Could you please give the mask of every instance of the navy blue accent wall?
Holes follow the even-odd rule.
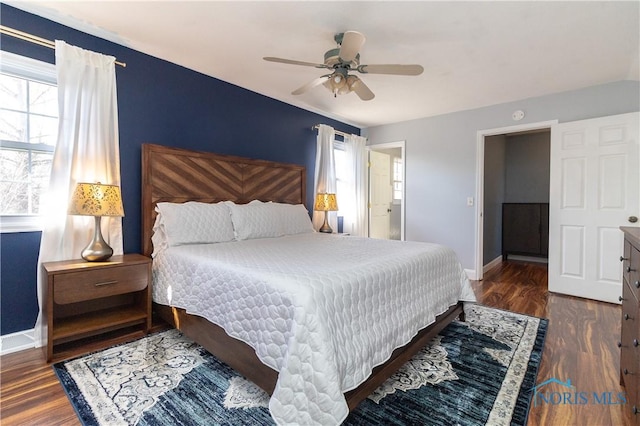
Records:
[[[38,258],[38,249],[40,242],[41,232],[30,232],[28,233],[7,233],[0,235],[0,259],[1,263],[0,288],[0,307],[2,334],[28,329],[33,327],[38,311],[36,283],[36,266]]]
[[[115,56],[118,60],[127,64],[126,69],[116,65],[118,96],[122,190],[125,212],[123,221],[124,249],[126,253],[141,252],[141,212],[140,208],[141,180],[141,143],[151,143],[303,165],[307,168],[307,208],[312,207],[316,133],[310,129],[314,124],[325,123],[345,132],[359,134],[359,129],[314,113],[301,109],[185,68],[87,34],[0,3],[0,18],[3,25],[51,40],[59,39],[83,48]],[[37,303],[35,299],[37,258],[41,233],[3,234],[0,278],[2,307],[0,314],[1,334],[33,328],[37,314]],[[3,50],[51,63],[55,63],[54,50],[2,35],[0,45]]]

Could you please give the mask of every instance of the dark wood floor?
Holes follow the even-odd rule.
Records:
[[[578,391],[597,392],[625,392],[619,384],[619,350],[616,345],[620,332],[620,306],[547,293],[547,265],[507,261],[485,274],[484,281],[475,281],[472,285],[480,303],[485,305],[550,319],[542,362],[538,375],[538,383],[552,377],[564,380],[570,378]],[[5,425],[76,425],[80,424],[50,365],[45,362],[42,350],[34,349],[3,356],[0,360],[0,424]],[[606,406],[591,404],[576,405],[562,404],[540,404],[530,409],[528,426],[547,425],[621,425],[630,424],[630,415],[625,414],[628,407],[621,405]]]
[[[547,264],[507,261],[485,274],[483,281],[471,282],[480,304],[549,319],[549,325],[541,364],[538,374],[537,384],[553,377],[563,381],[570,379],[577,392],[612,392],[616,394],[625,390],[619,383],[619,349],[616,344],[620,338],[621,306],[547,292]],[[543,402],[530,408],[528,426],[549,425],[623,425],[632,424],[627,405],[569,404],[547,404]],[[562,393],[564,389],[551,389]]]

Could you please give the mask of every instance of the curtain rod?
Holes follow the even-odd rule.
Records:
[[[26,41],[42,46],[50,48],[55,49],[55,44],[54,42],[31,34],[0,25],[0,33],[7,35]],[[126,68],[126,63],[115,61],[115,65],[116,64]]]
[[[337,135],[344,137],[346,137],[350,135],[346,133],[341,131],[337,130],[334,129],[334,133]],[[319,124],[312,126],[312,130],[316,130],[319,129]]]

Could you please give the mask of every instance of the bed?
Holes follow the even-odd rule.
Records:
[[[142,149],[143,254],[153,255],[154,312],[271,395],[269,409],[277,424],[340,424],[354,408],[450,322],[463,314],[463,302],[476,300],[454,252],[435,244],[387,241],[313,233],[305,206],[306,171],[302,166],[145,144]],[[168,243],[161,229],[189,224],[193,217],[194,229],[216,228],[208,238],[203,231],[192,233],[178,244]],[[203,226],[210,217],[223,216],[227,208],[233,220],[231,232],[226,224]],[[429,281],[429,291],[425,291],[424,281]],[[163,221],[156,221],[158,209]]]

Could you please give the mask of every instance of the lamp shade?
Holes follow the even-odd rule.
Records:
[[[115,185],[109,185],[103,184],[99,183],[78,183],[73,194],[67,214],[74,215],[107,216],[124,216],[123,206],[120,188]]]
[[[314,210],[319,211],[337,211],[338,209],[336,197],[336,194],[330,193],[318,193],[315,201]]]

